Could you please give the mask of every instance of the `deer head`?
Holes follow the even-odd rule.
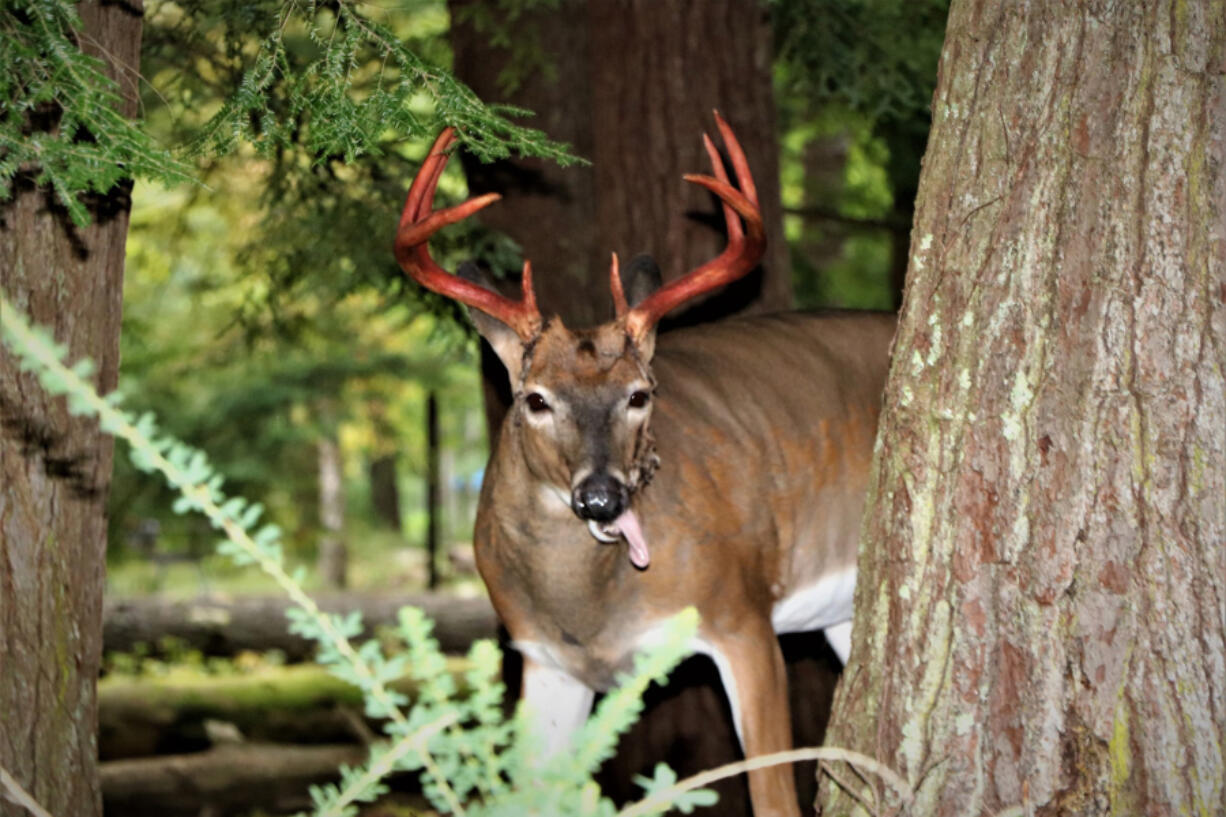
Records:
[[[530,262],[523,263],[521,300],[515,301],[496,292],[472,265],[463,265],[456,276],[443,271],[430,257],[427,243],[431,234],[476,212],[500,197],[489,193],[444,210],[432,211],[434,192],[456,137],[450,127],[440,134],[410,188],[395,243],[395,254],[403,269],[422,286],[468,305],[479,332],[492,346],[509,373],[514,399],[499,445],[517,445],[530,476],[587,524],[591,534],[603,542],[625,536],[633,564],[645,569],[650,553],[631,505],[634,492],[648,482],[657,463],[649,427],[656,384],[650,369],[658,320],[678,305],[741,277],[759,263],[766,242],[755,187],[743,151],[727,123],[716,113],[716,120],[741,188],[732,187],[717,149],[707,135],[703,138],[715,175],[685,175],[686,180],[705,187],[722,200],[728,236],[728,247],[716,258],[661,288],[659,270],[651,259],[641,255],[622,270],[614,253],[609,278],[616,317],[593,329],[568,330],[556,316],[545,321],[536,307]]]

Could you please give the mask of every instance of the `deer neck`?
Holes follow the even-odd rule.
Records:
[[[538,478],[527,465],[515,427],[504,427],[488,480],[497,487],[497,496],[482,497],[482,523],[491,558],[501,569],[514,572],[526,590],[527,602],[562,618],[583,618],[584,614],[596,616],[584,629],[599,630],[603,602],[624,601],[636,572],[628,561],[624,543],[601,543],[590,534],[587,523],[577,517],[570,507],[568,491]],[[500,513],[498,509],[516,508],[516,513]]]

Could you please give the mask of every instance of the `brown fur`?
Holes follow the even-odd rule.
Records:
[[[653,360],[654,335],[634,345],[619,322],[575,332],[552,320],[520,359],[519,389],[487,472],[475,532],[476,561],[498,611],[515,640],[545,644],[568,673],[594,689],[608,688],[617,672],[626,670],[645,630],[688,605],[696,606],[702,619],[700,636],[726,654],[737,675],[748,755],[790,747],[785,678],[771,623],[772,605],[796,589],[855,564],[857,532],[895,319],[879,314],[789,314],[727,321],[662,336]],[[629,563],[624,542],[600,543],[565,503],[575,477],[601,456],[630,479],[632,502],[650,544],[652,564],[641,572]],[[750,775],[751,791],[758,816],[796,813],[790,771],[779,767]],[[635,417],[624,408],[627,391],[646,383],[655,393],[646,411]],[[550,393],[552,420],[531,418],[523,397],[535,389]]]

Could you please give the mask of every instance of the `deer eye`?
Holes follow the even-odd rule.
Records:
[[[632,392],[628,400],[629,407],[637,409],[645,407],[650,400],[650,396],[648,392],[643,390]]]
[[[550,411],[551,407],[542,395],[535,392],[527,394],[526,401],[527,405],[530,411],[534,413],[538,413]]]

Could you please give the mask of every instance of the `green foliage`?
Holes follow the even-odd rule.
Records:
[[[775,89],[783,135],[781,157],[784,205],[797,302],[802,305],[889,309],[894,305],[894,269],[906,260],[894,257],[907,230],[930,119],[929,106],[934,87],[948,4],[943,0],[770,0],[776,42]],[[841,142],[845,172],[836,182],[821,178],[822,152]]]
[[[67,349],[42,328],[31,326],[0,293],[0,328],[22,371],[33,372],[50,394],[66,396],[72,414],[96,416],[102,430],[128,442],[133,463],[143,471],[160,473],[179,493],[176,512],[198,511],[225,535],[216,548],[239,565],[255,565],[269,575],[297,605],[289,611],[290,630],[318,642],[317,661],[337,677],[361,689],[368,717],[386,720],[387,741],[374,745],[364,766],[341,769],[341,782],[311,789],[316,816],[355,815],[357,803],[371,801],[387,791],[381,779],[393,771],[419,771],[425,792],[439,812],[484,817],[563,814],[613,816],[617,810],[601,793],[591,777],[641,710],[641,693],[652,680],[662,680],[682,657],[697,628],[697,613],[691,608],[664,626],[655,647],[635,657],[634,669],[604,701],[578,737],[574,751],[543,760],[532,753],[539,742],[522,707],[510,723],[503,718],[500,705],[503,690],[498,680],[499,654],[492,642],[477,642],[470,651],[466,682],[473,692],[461,695],[423,613],[410,607],[401,611],[395,636],[404,648],[390,657],[376,639],[354,647],[352,640],[363,630],[359,615],[327,615],[302,590],[302,576],[286,572],[277,525],[261,522],[262,506],[222,492],[223,481],[203,453],[159,432],[151,414],[137,418],[122,409],[119,392],[101,398],[89,382],[94,366],[85,359],[66,365]],[[672,801],[687,810],[712,798],[709,792],[679,792],[648,811],[664,811]],[[677,788],[672,773],[659,768],[652,779],[641,781],[650,795]],[[420,684],[415,701],[389,686],[406,672]]]
[[[316,70],[327,51],[320,37],[361,29],[354,10],[258,3],[153,3],[149,4],[142,65],[149,82],[142,100],[148,129],[170,143],[191,143],[221,120],[231,90],[246,83],[257,51],[277,48],[281,67],[263,88],[269,131],[261,130],[259,116],[235,119],[256,142],[223,158],[200,162],[206,186],[168,191],[137,185],[129,235],[122,346],[124,383],[141,408],[165,417],[170,431],[206,446],[241,491],[262,496],[286,526],[292,551],[305,557],[317,537],[315,444],[325,435],[340,435],[346,468],[345,495],[360,502],[367,487],[358,460],[398,452],[408,541],[417,542],[424,528],[420,479],[425,463],[422,408],[427,390],[441,396],[445,447],[468,443],[455,465],[469,475],[481,467],[480,423],[472,434],[468,418],[479,416],[479,388],[472,366],[472,341],[457,305],[407,284],[389,249],[408,184],[429,144],[387,122],[358,151],[340,144],[324,150],[316,136],[327,94],[314,90],[338,73]],[[121,462],[117,464],[111,513],[113,543],[140,518],[160,518],[166,550],[182,550],[201,538],[198,521],[163,518],[169,495]],[[383,8],[361,6],[397,38],[397,47],[421,55],[421,64],[447,65],[445,4],[429,0]],[[409,83],[409,76],[371,45],[355,47],[340,82],[359,103],[389,83]],[[455,266],[459,254],[496,241],[468,223],[446,231],[432,246],[441,263]],[[420,89],[404,101],[419,136],[437,127],[432,92]],[[457,161],[440,182],[439,207],[466,193]],[[364,113],[325,114],[328,123]]]
[[[302,145],[317,161],[337,156],[348,162],[368,152],[381,153],[380,142],[390,133],[422,139],[438,128],[413,112],[419,96],[428,101],[440,121],[456,128],[467,147],[484,161],[508,156],[512,149],[566,163],[576,161],[563,146],[549,141],[541,132],[513,124],[508,117],[528,115],[526,110],[483,103],[449,72],[433,65],[406,46],[388,21],[373,18],[380,10],[347,2],[326,5],[313,2],[229,2],[175,5],[193,19],[192,42],[203,45],[217,40],[225,53],[214,56],[239,76],[231,94],[201,128],[192,143],[193,153],[224,156],[246,142],[266,157],[291,145]],[[209,22],[221,29],[210,31]]]
[[[892,308],[890,232],[880,226],[892,218],[894,198],[886,168],[889,157],[883,140],[874,136],[864,116],[832,104],[816,116],[793,113],[780,145],[781,193],[785,207],[785,229],[790,251],[795,302],[802,307],[832,307],[866,309],[888,309]],[[842,162],[834,181],[814,172],[810,151],[832,150],[835,145]],[[841,247],[838,257],[824,257],[820,251],[828,244]],[[802,216],[809,208],[829,214],[814,220]],[[816,246],[820,262],[810,254]]]
[[[191,179],[191,169],[168,151],[155,145],[149,136],[117,110],[119,100],[117,84],[105,75],[101,61],[82,52],[75,43],[80,20],[72,4],[58,0],[9,0],[0,21],[0,99],[6,100],[0,108],[0,200],[10,198],[16,174],[36,167],[35,183],[50,186],[77,225],[87,224],[90,217],[79,196],[84,192],[105,193],[121,180],[139,176],[171,184]]]
[[[352,2],[322,5],[311,0],[150,3],[148,72],[167,87],[145,102],[156,120],[162,103],[170,107],[172,148],[159,148],[142,127],[119,114],[116,84],[105,76],[103,64],[78,48],[80,20],[69,0],[13,0],[0,24],[0,97],[7,101],[0,115],[0,199],[10,197],[15,175],[36,170],[36,183],[50,185],[78,224],[88,223],[88,211],[79,197],[86,192],[105,193],[120,181],[139,177],[177,184],[195,177],[184,158],[226,156],[249,144],[263,157],[274,157],[292,146],[304,152],[308,165],[382,154],[404,138],[423,138],[438,128],[434,120],[456,127],[467,148],[486,161],[518,152],[566,163],[576,161],[566,147],[510,120],[528,111],[482,103],[466,86],[406,45],[388,21],[378,20]]]
[[[162,416],[169,432],[205,446],[241,492],[261,496],[285,526],[290,555],[306,559],[317,538],[315,445],[324,436],[340,436],[346,467],[345,491],[359,529],[367,512],[362,461],[397,451],[407,541],[417,543],[425,530],[421,476],[425,469],[423,401],[428,390],[439,395],[445,448],[455,452],[453,473],[471,476],[483,463],[479,386],[472,364],[473,340],[457,304],[407,284],[390,251],[398,210],[440,118],[481,141],[481,122],[450,119],[435,97],[457,90],[450,75],[430,67],[448,65],[446,4],[440,0],[417,0],[392,7],[265,2],[154,2],[147,3],[142,59],[144,128],[164,143],[214,152],[194,157],[203,185],[166,190],[139,182],[134,190],[126,275],[121,379],[136,408]],[[169,491],[117,460],[109,515],[111,545],[117,545],[146,518],[160,521],[160,551],[200,551],[209,534],[197,517],[168,517]],[[448,230],[432,244],[437,259],[451,267],[478,248],[497,247],[500,255],[512,254],[509,244],[465,223]],[[439,207],[466,194],[458,161],[440,182]],[[275,53],[278,67],[265,82],[251,79],[260,54]],[[394,117],[368,103],[394,92],[403,100]],[[485,117],[472,105],[461,105],[462,117]],[[342,122],[347,134],[320,136]],[[125,554],[113,546],[112,565]]]
[[[776,53],[787,74],[785,92],[807,98],[818,107],[834,103],[866,116],[870,121],[926,119],[936,79],[936,67],[943,41],[949,0],[770,0],[776,38]]]
[[[268,163],[237,158],[214,168],[210,187],[167,191],[146,184],[134,189],[124,300],[121,383],[136,410],[156,412],[170,432],[204,446],[240,492],[260,496],[286,527],[291,555],[307,557],[316,540],[317,443],[324,435],[339,439],[344,457],[350,547],[366,541],[357,535],[370,511],[364,461],[397,453],[407,541],[418,543],[424,531],[422,482],[426,460],[424,404],[428,391],[439,395],[443,444],[454,474],[470,478],[485,462],[479,379],[473,363],[473,341],[449,303],[439,299],[441,317],[434,317],[434,300],[401,296],[401,278],[389,251],[399,185],[384,181],[387,236],[371,237],[375,194],[361,181],[344,188],[342,181],[313,203],[309,196],[265,204],[262,199]],[[118,458],[111,494],[111,542],[118,545],[142,519],[159,519],[162,551],[202,550],[208,541],[199,519],[169,517],[170,493]],[[435,256],[452,265],[462,239],[436,242]],[[461,197],[463,179],[448,173],[439,196]],[[383,542],[403,548],[404,537]],[[111,564],[124,552],[115,546]]]

